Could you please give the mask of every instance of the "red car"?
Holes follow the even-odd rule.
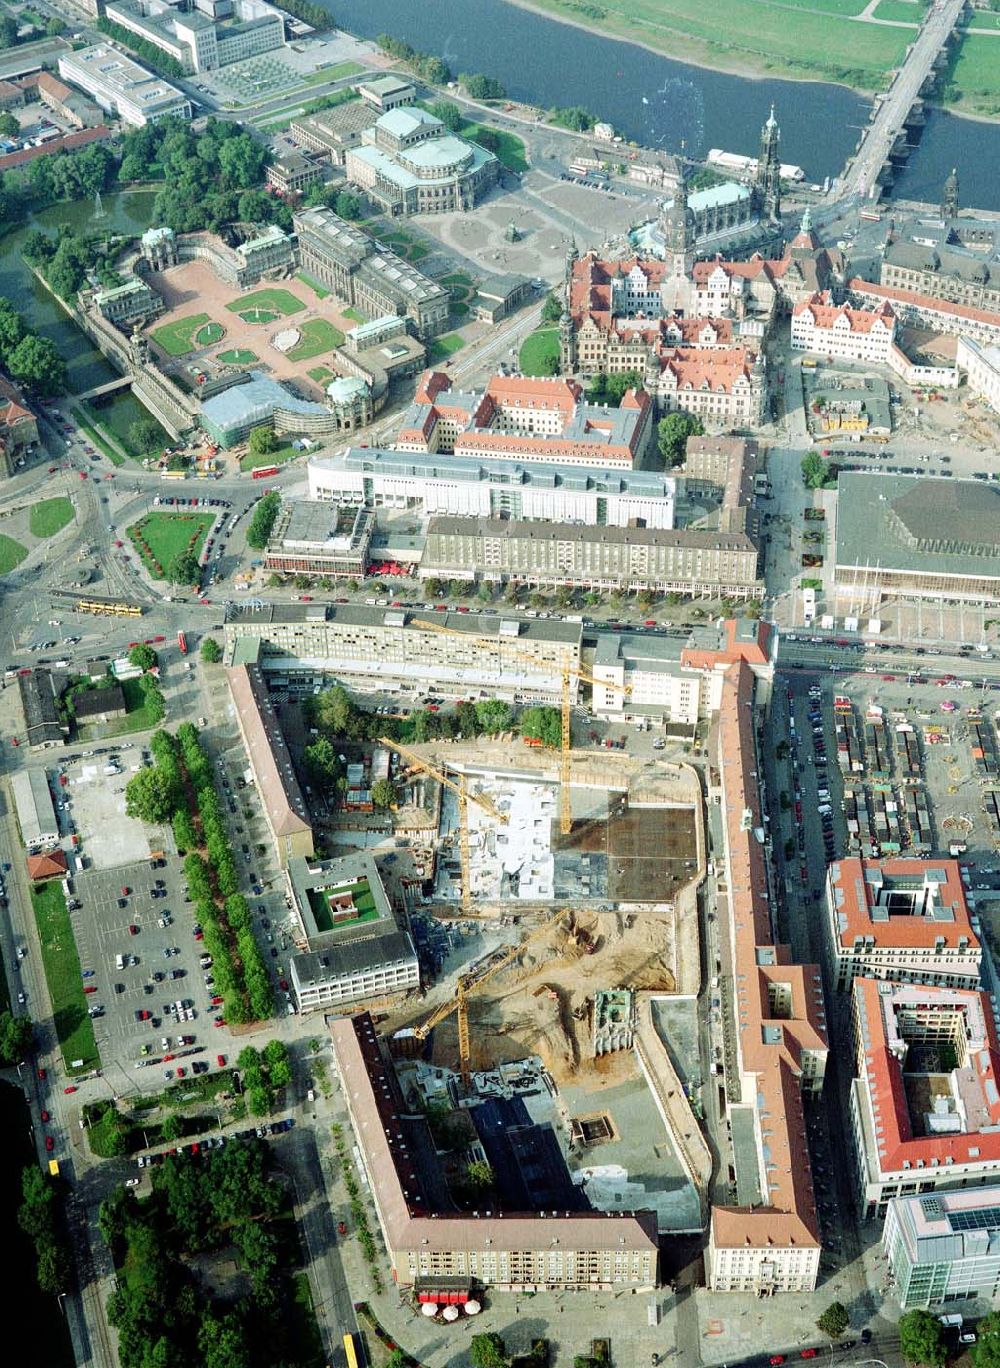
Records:
[[[151,1011],[147,1009],[142,1009],[139,1014],[139,1019],[142,1021],[150,1020],[152,1015]]]
[[[201,930],[194,933],[194,939],[197,941],[202,941],[204,938],[204,934]]]
[[[63,1088],[64,1094],[68,1095],[75,1093],[78,1089],[76,1085],[71,1085]]]
[[[186,1073],[186,1070],[183,1066],[176,1069],[176,1075],[179,1079],[185,1077]]]
[[[163,643],[166,639],[164,635],[157,635],[152,639],[154,643]]]
[[[128,928],[129,935],[137,935],[139,932],[139,927],[135,924],[130,924]]]
[[[227,1024],[223,1017],[219,1017],[214,1019],[213,1024],[216,1027],[223,1027]]]
[[[48,473],[55,473],[59,467],[55,466],[50,466],[48,469]]]
[[[130,891],[129,886],[121,886],[120,892],[123,897],[129,895]],[[131,650],[131,644],[130,647]]]
[[[815,1358],[817,1355],[817,1350],[814,1348],[806,1348],[800,1352],[800,1358],[806,1359]]]
[[[216,995],[211,997],[211,1005],[215,1006],[222,1005],[223,999],[221,995]]]
[[[651,620],[645,620],[644,626],[649,627],[653,627],[657,626],[656,620],[649,619]]]
[[[281,990],[287,992],[289,987],[288,983],[286,979],[283,978],[279,980],[279,986]]]
[[[337,1230],[339,1235],[346,1235],[347,1231],[347,1227],[345,1222],[342,1220],[338,1222]]]
[[[84,994],[93,994],[97,992],[97,987],[91,984],[87,984],[84,988]]]
[[[309,602],[313,601],[312,596],[308,595],[300,595],[300,601],[305,602]]]
[[[87,472],[81,470],[78,474],[81,481],[86,481],[88,478]]]
[[[226,1056],[222,1054],[217,1054],[217,1063],[220,1068],[225,1067],[226,1063]]]
[[[785,1363],[785,1355],[772,1355],[769,1360],[770,1365],[779,1365]]]
[[[115,547],[119,549],[123,547],[123,543],[120,539],[116,539],[113,543]]]
[[[175,1055],[172,1053],[166,1053],[162,1058],[162,1063],[169,1063],[175,1059]]]
[[[45,1141],[45,1150],[50,1153],[54,1150],[55,1144],[53,1136],[46,1136]]]
[[[43,1109],[40,1114],[43,1123],[47,1123],[50,1119],[50,1113],[46,1110]]]
[[[43,1067],[39,1067],[37,1071],[37,1077],[41,1080],[45,1080],[47,1076],[47,1070]]]
[[[200,597],[198,600],[199,604],[203,605],[207,605],[211,601],[206,597]]]

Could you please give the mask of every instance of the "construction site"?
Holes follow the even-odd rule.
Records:
[[[398,1054],[430,1070],[450,1105],[477,1103],[495,1092],[497,1076],[522,1076],[527,1060],[537,1060],[539,1082],[530,1087],[535,1112],[554,1127],[575,1180],[601,1210],[655,1205],[666,1229],[696,1229],[711,1165],[687,1097],[697,1045],[696,998],[701,984],[696,890],[705,872],[700,780],[687,765],[573,753],[570,832],[562,834],[557,752],[523,752],[512,743],[480,743],[474,747],[442,743],[405,750],[406,776],[418,785],[440,780],[441,802],[432,902],[436,918],[474,917],[474,937],[461,960],[449,964],[421,1002],[408,1001],[382,1023]],[[653,1002],[668,998],[673,1012],[653,1011]],[[676,1034],[667,1021],[684,1023]]]

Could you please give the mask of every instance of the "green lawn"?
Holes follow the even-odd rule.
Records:
[[[1000,37],[989,34],[964,34],[956,54],[951,60],[944,83],[944,103],[969,112],[991,117],[1000,116]]]
[[[171,357],[182,356],[195,349],[195,337],[203,327],[212,323],[208,314],[199,314],[182,319],[175,320],[152,331],[151,336],[154,342],[158,345]]]
[[[287,290],[273,287],[266,287],[250,293],[226,305],[227,310],[242,315],[254,311],[265,311],[282,316],[289,316],[306,308],[301,300]]]
[[[305,285],[321,300],[327,298],[331,292],[308,274],[304,271],[298,271],[296,278]]]
[[[326,68],[321,69],[308,75],[305,79],[306,84],[313,85],[354,76],[362,72],[364,67],[353,61],[347,60]]]
[[[378,241],[392,250],[399,256],[412,263],[417,262],[430,254],[430,248],[421,241],[401,229],[389,229],[376,232],[376,236]]]
[[[218,323],[211,321],[200,327],[195,335],[195,342],[198,347],[205,347],[221,341],[225,335],[225,329]]]
[[[343,317],[357,324],[363,324],[368,321],[365,317],[352,307],[348,307],[342,311]]]
[[[455,332],[431,339],[428,349],[428,359],[433,363],[445,360],[463,348],[466,344],[465,340]]]
[[[311,359],[323,352],[330,351],[343,345],[345,338],[342,332],[326,320],[321,318],[312,318],[304,322],[300,329],[301,337],[299,342],[286,353],[289,359],[296,362]]]
[[[336,373],[324,365],[320,365],[307,371],[308,376],[316,382],[320,384],[333,378]]]
[[[100,1064],[91,1018],[87,1014],[88,998],[84,993],[81,967],[66,901],[59,880],[51,880],[45,883],[32,885],[31,897],[42,949],[43,962],[56,1031],[67,1069],[71,1068],[73,1061],[81,1060],[85,1070]]]
[[[288,1353],[293,1362],[302,1364],[304,1368],[324,1368],[326,1357],[323,1341],[318,1325],[307,1273],[299,1272],[291,1275],[293,1295],[291,1313],[285,1327],[288,1338]]]
[[[176,513],[155,511],[149,513],[128,528],[127,535],[137,550],[147,570],[154,578],[165,579],[170,565],[177,555],[188,547],[191,537],[195,538],[192,548],[199,555],[206,536],[215,519],[213,513]]]
[[[139,678],[121,681],[126,704],[126,716],[108,725],[104,730],[104,735],[109,738],[149,730],[161,722],[163,713],[157,706],[155,696],[151,697],[141,689]]]
[[[0,533],[0,574],[7,574],[17,567],[27,555],[27,549],[15,540]]]
[[[924,6],[911,0],[881,0],[873,13],[873,17],[882,20],[911,22],[916,28],[924,17]]]
[[[96,426],[97,419],[93,409],[89,404],[83,407],[75,406],[74,412],[76,419],[94,445],[116,466],[124,466],[126,458],[117,446],[112,444],[108,433]]]
[[[258,361],[259,357],[251,350],[237,348],[224,351],[217,354],[217,360],[226,365],[247,365]]]
[[[59,496],[36,503],[31,507],[29,526],[32,535],[39,538],[46,538],[52,536],[74,520],[74,510],[71,500],[65,496]]]
[[[969,21],[969,26],[976,29],[1000,30],[1000,14],[977,9],[973,13]]]
[[[521,173],[529,169],[524,142],[513,134],[489,127],[489,132],[497,141],[495,155],[504,167],[514,172]],[[462,130],[462,135],[476,142],[481,126],[477,124],[468,124]]]
[[[545,365],[546,360],[553,356],[558,363],[559,356],[559,336],[557,327],[541,327],[529,335],[521,346],[519,363],[522,373],[527,376],[551,375],[553,371]]]
[[[273,452],[262,456],[247,455],[240,461],[240,468],[242,472],[246,473],[258,468],[276,464],[280,465],[294,459],[303,453],[294,449],[290,443],[284,443]]]

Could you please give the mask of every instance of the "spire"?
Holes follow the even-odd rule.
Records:
[[[800,232],[803,234],[811,234],[811,210],[809,205],[807,204],[803,213],[800,226]]]
[[[769,117],[765,126],[769,129],[773,130],[777,128],[777,122],[775,116],[775,106],[773,102],[771,103]]]

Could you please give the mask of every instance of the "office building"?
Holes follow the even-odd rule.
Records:
[[[307,950],[290,956],[289,973],[294,1001],[300,1012],[341,1007],[401,995],[419,986],[418,958],[409,932],[402,928],[389,901],[374,858],[370,855],[353,855],[339,859],[325,860],[298,858],[291,860],[286,873],[294,909],[303,929]]]
[[[334,1063],[395,1282],[401,1288],[419,1287],[424,1294],[448,1287],[491,1287],[497,1291],[654,1289],[659,1279],[656,1213],[553,1212],[535,1213],[460,1213],[436,1205],[444,1186],[425,1120],[405,1104],[396,1076],[369,1015],[331,1022]]]
[[[448,132],[441,121],[421,107],[396,107],[381,115],[370,129],[363,130],[359,144],[346,149],[344,163],[347,179],[364,189],[368,197],[390,216],[408,216],[418,213],[439,213],[471,210],[499,180],[501,168],[498,158],[475,143]]]
[[[648,395],[641,389],[627,390],[618,408],[585,403],[581,386],[572,379],[494,375],[481,393],[452,391],[450,376],[433,370],[422,375],[412,404],[403,416],[395,443],[396,451],[452,454],[466,458],[542,462],[568,466],[629,467],[638,462],[652,440],[654,409]]]
[[[748,534],[691,530],[663,531],[638,527],[593,527],[562,524],[544,524],[496,518],[437,516],[430,518],[420,569],[421,577],[453,578],[492,584],[523,584],[554,589],[562,586],[609,591],[646,589],[662,593],[678,592],[708,598],[722,597],[743,600],[764,597],[757,546]]]
[[[269,694],[268,683],[262,670],[255,663],[234,665],[227,673],[236,718],[279,864],[284,869],[295,856],[311,857],[313,853],[313,835],[308,809],[296,777],[290,754]]]
[[[351,447],[337,457],[313,457],[308,464],[309,498],[372,508],[411,509],[423,515],[507,516],[518,520],[568,522],[584,525],[623,527],[634,525],[670,530],[674,522],[676,480],[669,475],[626,469],[596,469],[556,466],[529,461],[514,463],[496,459]]]
[[[102,111],[93,101],[89,100],[47,71],[41,71],[24,78],[19,84],[21,90],[31,96],[36,94],[40,101],[68,123],[79,130],[96,127],[103,121]]]
[[[930,861],[901,858],[873,860],[850,857],[835,862],[828,867],[826,883],[826,916],[833,972],[838,992],[849,988],[855,977],[954,986],[972,987],[979,983],[982,948],[967,905],[958,862],[952,859]]]
[[[1000,602],[1000,562],[996,556],[1000,538],[1000,491],[992,484],[968,480],[847,472],[839,478],[834,580],[837,590],[859,615],[876,616],[882,598],[997,606]]]
[[[446,289],[342,219],[326,208],[316,207],[294,214],[293,225],[298,236],[300,263],[304,271],[346,303],[372,320],[392,314],[409,317],[418,337],[424,340],[446,329],[451,297]]]
[[[422,616],[400,610],[313,603],[272,604],[254,606],[228,605],[225,625],[226,661],[252,659],[276,685],[326,674],[350,687],[368,692],[376,680],[379,690],[416,694],[439,693],[451,697],[502,697],[510,700],[553,703],[561,698],[561,674],[564,662],[580,662],[581,624],[558,621],[516,621],[485,613],[433,613],[429,624]]]
[[[265,175],[266,186],[280,195],[285,196],[296,195],[323,178],[323,169],[318,161],[297,152],[290,152],[278,158],[268,166]]]
[[[880,267],[879,280],[882,285],[910,293],[1000,314],[1000,256],[992,245],[984,252],[982,243],[969,248],[954,240],[954,235],[948,230],[934,235],[938,240],[927,241],[924,228],[918,226],[906,237],[895,237],[887,244]]]
[[[284,574],[307,574],[360,580],[365,574],[375,522],[374,513],[363,507],[358,509],[316,501],[284,501],[264,556],[264,569]]]
[[[89,94],[102,109],[135,128],[170,117],[191,120],[192,105],[185,94],[109,44],[101,43],[94,46],[61,54],[59,60],[60,77]]]
[[[11,792],[23,844],[27,850],[59,840],[59,825],[46,773],[42,768],[18,770],[11,778]]]
[[[173,0],[114,0],[105,5],[105,14],[110,21],[163,51],[180,64],[186,74],[203,73],[284,47],[284,25],[280,12],[262,0],[200,0],[192,7]]]
[[[893,1198],[887,1205],[882,1245],[892,1278],[893,1296],[903,1310],[934,1307],[951,1312],[961,1310],[960,1303],[977,1299],[994,1304],[1000,1295],[1000,1186],[988,1186],[970,1190],[938,1191],[931,1195]]]
[[[823,354],[833,359],[843,359],[879,364],[887,363],[895,332],[895,318],[891,305],[886,301],[873,310],[859,309],[847,304],[836,305],[829,291],[815,294],[793,308],[791,319],[791,345],[793,350]]]
[[[850,1090],[850,1121],[857,1163],[857,1194],[861,1219],[881,1218],[893,1198],[995,1182],[1000,1171],[1000,1052],[994,1006],[988,994],[977,991],[856,978],[852,990],[852,1024],[856,1074]]]

